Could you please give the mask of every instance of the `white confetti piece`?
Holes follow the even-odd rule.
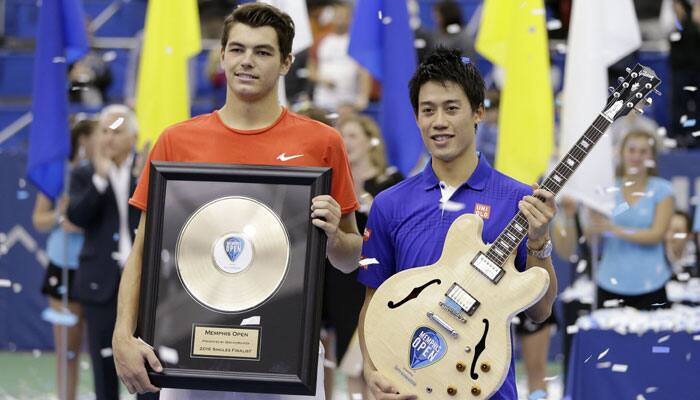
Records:
[[[100,350],[101,357],[106,358],[111,357],[113,354],[111,346]]]
[[[608,348],[605,349],[605,350],[598,355],[597,360],[600,360],[607,355],[610,349]]]
[[[164,249],[161,252],[161,261],[166,264],[170,261],[170,254],[168,250]]]
[[[699,89],[695,86],[685,86],[684,85],[683,90],[688,91],[694,92],[698,90]]]
[[[612,364],[611,362],[600,362],[596,364],[596,366],[597,368],[602,369],[610,368]]]
[[[158,353],[160,360],[170,364],[178,364],[179,360],[179,356],[178,351],[174,349],[166,346],[159,346]]]
[[[700,130],[696,131],[695,131],[691,133],[691,136],[696,137],[700,137]]]
[[[611,277],[610,280],[611,284],[613,285],[617,285],[618,283],[617,279],[615,277]]]
[[[667,135],[667,129],[664,127],[659,127],[656,131],[657,135],[661,137],[663,137]]]
[[[649,159],[648,159],[643,162],[644,166],[648,168],[652,168],[656,167],[656,163],[655,160]]]
[[[557,19],[548,20],[546,24],[547,30],[556,30],[561,29],[562,25],[563,26],[561,21]]]
[[[553,381],[557,379],[558,377],[558,375],[553,376],[545,377],[544,380],[546,382]]]
[[[124,122],[125,121],[124,117],[118,117],[109,127],[110,129],[115,130],[119,128]]]
[[[575,263],[579,260],[579,256],[575,254],[569,257],[569,262],[574,263]]]
[[[622,300],[618,299],[608,299],[610,300],[605,300],[603,303],[603,307],[606,308],[611,308],[618,307],[622,302]]]
[[[583,259],[579,261],[576,268],[576,272],[578,273],[582,273],[586,270],[587,266],[587,260]]]
[[[694,335],[693,338],[694,341],[700,341],[700,335]]]
[[[657,391],[659,389],[656,387],[648,387],[645,389],[645,393],[653,393]]]
[[[353,393],[351,394],[352,400],[363,400],[363,394],[361,393]]]
[[[0,279],[0,287],[10,287],[12,286],[12,282],[10,280],[6,279]]]
[[[680,233],[676,233],[671,236],[675,239],[684,239],[689,235],[686,233],[682,233],[682,232]]]
[[[592,355],[589,355],[584,361],[584,363],[587,363],[592,357]]]
[[[55,57],[52,59],[52,63],[66,63],[66,58],[64,57],[62,57],[58,56],[60,57]]]
[[[677,273],[677,279],[682,282],[684,282],[690,280],[691,276],[690,273],[687,272]]]
[[[12,284],[12,289],[15,294],[20,293],[22,290],[22,286],[21,284],[16,282]]]
[[[90,363],[87,361],[81,361],[80,364],[80,368],[85,371],[89,370],[90,368]]]
[[[609,188],[605,188],[605,192],[608,193],[613,193],[618,192],[621,190],[617,187],[607,187]]]
[[[448,34],[455,34],[459,33],[462,29],[460,25],[458,24],[450,24],[445,28]]]
[[[427,45],[427,43],[425,39],[421,38],[416,38],[414,41],[414,47],[418,49],[422,49],[426,47]]]
[[[38,349],[34,349],[33,351],[32,349],[32,354],[34,358],[39,358],[41,356],[42,352]]]
[[[559,43],[555,45],[555,49],[558,53],[562,54],[566,54],[567,50],[567,48],[566,44],[562,43]]]
[[[241,322],[241,326],[248,325],[260,325],[261,319],[261,317],[259,316],[254,316],[252,317],[246,318]]]
[[[459,211],[465,208],[466,207],[464,203],[455,202],[447,200],[448,201],[442,202],[440,207],[442,210],[449,211]]]
[[[575,325],[570,325],[566,327],[566,333],[572,335],[570,334],[575,334],[579,331],[579,327]]]
[[[658,339],[657,343],[661,344],[669,340],[670,339],[670,335],[666,335]]]
[[[675,139],[665,138],[663,141],[663,143],[664,147],[669,148],[676,148],[677,146],[677,142]]]
[[[614,372],[618,372],[623,373],[627,372],[628,366],[629,365],[621,364],[613,364],[611,370]]]
[[[113,51],[108,51],[104,53],[102,57],[104,61],[108,63],[113,61],[117,58],[117,54],[116,51],[111,50]]]
[[[335,120],[339,118],[339,114],[334,112],[332,113],[330,113],[326,114],[326,118],[331,120]]]
[[[688,119],[681,125],[685,128],[687,128],[694,127],[696,124],[696,119]]]
[[[646,400],[646,399],[642,394],[638,394],[636,397],[636,400]]]
[[[652,349],[652,353],[655,354],[666,354],[670,353],[670,347],[666,346],[653,346]]]
[[[391,24],[392,20],[393,19],[389,16],[385,16],[387,17],[382,18],[382,22],[384,25],[388,25]]]
[[[680,40],[681,38],[681,33],[679,32],[672,32],[669,36],[669,40],[672,42],[676,42]]]
[[[366,266],[375,264],[379,264],[379,261],[375,258],[365,258],[361,260],[360,259],[359,265],[362,266]]]
[[[381,20],[383,19],[383,15],[381,10],[378,10],[378,19]]]
[[[370,145],[373,147],[375,147],[381,144],[381,140],[378,138],[372,138],[370,141]]]
[[[626,181],[623,183],[625,187],[627,187],[631,186],[635,184],[635,181]]]

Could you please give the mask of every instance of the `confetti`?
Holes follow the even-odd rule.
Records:
[[[654,160],[650,159],[646,160],[643,162],[644,166],[648,168],[652,168],[656,167],[656,163]]]
[[[90,369],[90,363],[87,361],[81,361],[80,363],[80,367],[81,369],[86,371]]]
[[[170,261],[170,254],[168,250],[164,249],[161,252],[161,261],[166,264]]]
[[[10,280],[4,279],[0,279],[0,287],[10,287],[12,286],[12,282]]]
[[[165,52],[167,55],[171,55],[173,52],[173,48],[169,46],[165,48]]]
[[[587,266],[587,260],[583,259],[579,261],[576,268],[576,272],[578,273],[582,273],[586,270]]]
[[[42,354],[40,350],[36,349],[35,348],[32,352],[34,358],[39,358],[41,355]]]
[[[618,284],[618,282],[616,278],[615,277],[611,277],[610,280],[611,284],[616,285]]]
[[[657,343],[663,343],[669,340],[670,339],[670,335],[666,335],[658,339]]]
[[[670,347],[666,346],[653,346],[652,349],[652,353],[657,354],[666,354],[670,353]]]
[[[648,387],[645,389],[645,393],[653,393],[657,391],[659,389],[656,387]]]
[[[587,363],[592,357],[592,355],[588,356],[585,360],[584,363]]]
[[[696,124],[696,119],[688,119],[681,125],[685,128],[687,128],[694,127]]]
[[[66,61],[67,61],[65,57],[62,57],[58,56],[60,57],[55,57],[52,59],[52,63],[66,63]]]
[[[448,201],[442,202],[440,208],[445,211],[459,211],[465,208],[465,204],[457,202],[455,202],[447,200]]]
[[[686,233],[680,232],[672,235],[673,238],[676,239],[684,239],[689,235]]]
[[[546,382],[553,381],[557,379],[558,377],[558,375],[554,375],[556,376],[545,377],[544,380]]]
[[[605,188],[605,192],[610,193],[614,193],[620,191],[620,188],[616,187],[607,187],[609,188]]]
[[[360,266],[367,266],[375,264],[379,264],[379,261],[375,258],[365,258],[359,261],[359,263]]]
[[[21,178],[20,178],[18,182],[18,186],[21,188],[24,188],[26,185],[26,180]]]
[[[583,244],[586,242],[586,237],[584,236],[580,236],[578,240],[578,243]]]
[[[414,47],[418,49],[422,49],[426,47],[427,45],[427,43],[425,39],[421,38],[416,38],[414,41]]]
[[[579,327],[575,325],[570,325],[566,327],[566,333],[570,335],[576,334],[579,330]]]
[[[12,288],[14,293],[20,293],[22,290],[22,286],[21,284],[16,282],[17,283],[13,283]]]
[[[636,400],[646,400],[646,399],[642,394],[638,394],[636,397]]]
[[[689,280],[691,277],[690,273],[687,272],[677,273],[677,279],[684,282]]]
[[[378,138],[372,138],[370,141],[370,145],[373,147],[379,146],[381,144],[381,140]]]
[[[656,132],[659,136],[663,137],[667,135],[667,129],[664,127],[659,127]]]
[[[113,235],[113,241],[118,242],[120,237],[119,233],[115,232]]]
[[[699,89],[695,86],[685,86],[684,85],[683,90],[688,91],[694,92],[698,90]]]
[[[310,76],[310,71],[306,68],[300,68],[296,70],[296,76],[301,79],[308,79]]]
[[[694,137],[700,137],[700,130],[696,131],[695,131],[690,134]]]
[[[382,22],[384,25],[388,25],[391,24],[392,20],[393,19],[389,16],[385,16],[387,17],[382,18]]]
[[[570,256],[569,258],[569,262],[574,263],[578,261],[579,260],[579,256],[574,254],[575,255]]]
[[[690,361],[691,357],[691,353],[687,353],[686,356],[686,361]]]
[[[334,112],[326,115],[326,119],[327,118],[331,120],[335,120],[338,119],[339,115],[339,114]]]
[[[100,355],[103,357],[101,358],[107,358],[112,356],[113,354],[111,346],[106,348],[102,348],[100,351]]]
[[[104,61],[108,63],[113,61],[117,58],[117,54],[116,51],[111,50],[113,51],[108,51],[104,53],[102,57]]]
[[[160,346],[158,350],[159,358],[163,361],[170,364],[178,364],[179,360],[179,356],[178,351],[174,349],[166,346]]]
[[[598,355],[597,360],[600,360],[607,355],[610,349],[608,348],[605,349],[605,350]]]
[[[445,28],[447,33],[451,34],[455,34],[459,33],[462,29],[460,25],[458,24],[450,24]]]
[[[381,20],[383,19],[383,15],[381,10],[378,10],[378,19]]]
[[[694,335],[693,338],[694,341],[700,341],[700,335]]]
[[[124,117],[118,117],[109,127],[110,129],[115,130],[117,129],[124,123],[125,119]]]
[[[677,141],[673,139],[667,138],[663,140],[663,143],[664,147],[669,148],[676,148],[677,146]]]
[[[18,190],[17,193],[17,200],[25,200],[29,198],[30,196],[29,192],[25,190]]]
[[[610,368],[612,364],[612,363],[608,361],[609,362],[601,362],[596,364],[596,367],[600,369]]]
[[[627,187],[631,186],[635,184],[635,181],[626,181],[622,184],[626,187]]]
[[[679,32],[674,32],[669,35],[669,40],[672,42],[676,42],[680,40],[681,38],[681,33]]]
[[[624,302],[620,299],[608,299],[610,300],[605,300],[603,303],[603,307],[606,308],[612,308],[617,307]]]
[[[531,14],[534,15],[538,16],[539,15],[545,15],[545,10],[546,9],[542,8],[531,9]]]
[[[260,325],[261,317],[259,316],[252,316],[254,317],[250,317],[243,319],[243,321],[241,323],[242,327],[244,325]]]
[[[611,370],[614,372],[620,372],[622,373],[627,372],[628,366],[629,365],[621,364],[613,364]]]
[[[99,285],[95,282],[90,282],[89,287],[91,287],[89,288],[93,290],[97,290],[99,289]]]
[[[563,25],[561,21],[557,19],[554,19],[547,21],[546,25],[547,29],[548,30],[553,31],[551,30],[556,30],[561,29]]]

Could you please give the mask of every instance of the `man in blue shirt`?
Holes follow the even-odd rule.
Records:
[[[535,186],[531,188],[494,170],[476,150],[475,137],[476,126],[483,117],[484,82],[477,68],[455,50],[438,49],[419,66],[410,83],[411,100],[424,143],[432,158],[422,172],[380,193],[374,201],[364,235],[363,258],[376,259],[377,263],[366,265],[359,271],[358,280],[367,286],[365,302],[361,315],[359,331],[365,363],[364,370],[365,378],[376,399],[413,399],[416,394],[406,393],[398,394],[391,382],[378,372],[367,355],[363,334],[364,314],[376,288],[392,275],[406,269],[433,264],[440,258],[448,229],[454,220],[462,214],[471,213],[479,215],[484,221],[482,241],[492,243],[520,209],[529,223],[528,238],[518,247],[515,263],[516,268],[521,271],[536,265],[546,269],[550,278],[550,284],[543,298],[525,312],[534,320],[541,323],[549,316],[556,294],[557,282],[549,255],[552,246],[548,236],[548,225],[556,211],[553,194]],[[513,361],[504,384],[490,399],[517,399]]]

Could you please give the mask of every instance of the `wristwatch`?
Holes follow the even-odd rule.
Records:
[[[528,256],[532,256],[541,259],[545,259],[550,257],[552,252],[552,248],[553,248],[551,240],[547,238],[547,240],[544,244],[541,249],[537,250],[530,249],[527,245],[527,250]]]

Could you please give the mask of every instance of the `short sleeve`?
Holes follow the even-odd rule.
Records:
[[[358,273],[358,281],[366,286],[370,288],[377,288],[386,280],[396,272],[394,245],[391,233],[391,225],[385,216],[381,204],[377,202],[382,198],[378,197],[371,208],[366,227],[363,236],[362,259],[375,262],[360,266]]]
[[[146,212],[147,208],[149,185],[149,178],[151,161],[168,161],[168,153],[167,149],[168,145],[168,137],[167,132],[162,133],[151,150],[140,177],[133,195],[129,201],[129,204],[142,210]]]
[[[657,177],[654,181],[653,192],[652,196],[655,203],[659,203],[669,196],[673,196],[673,189],[672,184],[668,181]]]
[[[327,156],[328,162],[332,169],[332,176],[331,195],[340,205],[342,214],[346,214],[359,209],[359,204],[356,198],[353,180],[345,148],[340,134],[335,131],[330,137],[327,152]]]

